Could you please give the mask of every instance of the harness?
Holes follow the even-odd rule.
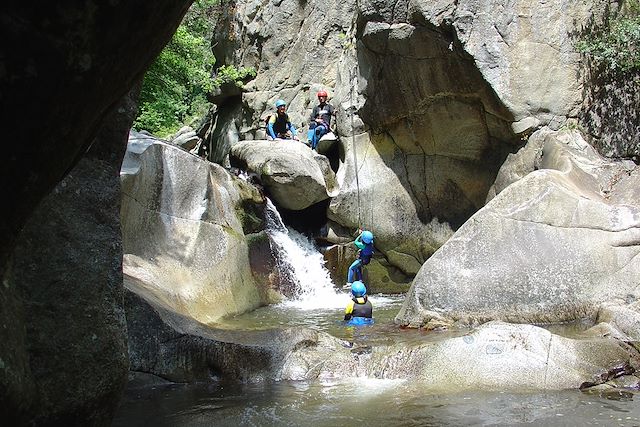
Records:
[[[288,129],[289,117],[287,113],[282,114],[284,115],[275,114],[274,116],[273,129],[276,135],[285,134],[287,133]]]
[[[366,295],[363,297],[353,297],[352,300],[354,304],[353,309],[351,313],[353,317],[359,317],[372,318],[372,306]]]

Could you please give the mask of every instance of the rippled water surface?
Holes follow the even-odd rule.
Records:
[[[429,332],[412,329],[402,329],[395,325],[393,320],[401,306],[404,298],[402,295],[371,295],[370,299],[374,308],[374,324],[366,326],[345,326],[343,321],[344,315],[344,308],[350,300],[349,294],[345,292],[339,292],[323,302],[324,307],[319,307],[299,301],[289,301],[268,307],[264,307],[229,320],[221,326],[227,329],[238,329],[249,330],[292,327],[298,326],[310,328],[325,332],[342,339],[369,345],[382,345],[394,342],[411,343],[439,340],[449,337],[463,334],[467,331],[450,332]]]
[[[115,427],[124,426],[328,426],[355,425],[390,426],[640,426],[640,409],[635,400],[629,396],[616,400],[574,391],[535,393],[488,393],[482,392],[435,395],[424,395],[417,384],[408,381],[363,379],[344,383],[298,382],[283,382],[254,385],[177,385],[129,391],[113,424]]]
[[[129,388],[113,423],[114,427],[129,426],[335,426],[343,425],[405,426],[640,426],[640,408],[633,393],[608,396],[571,391],[522,393],[470,392],[446,394],[432,394],[421,390],[420,385],[409,380],[386,380],[362,378],[343,382],[271,382],[247,385],[219,383],[192,385],[171,385],[140,389]],[[311,308],[292,302],[263,308],[227,321],[225,328],[249,330],[295,326],[310,327],[362,345],[382,345],[394,342],[409,344],[442,339],[461,334],[465,331],[440,333],[400,329],[392,322],[402,302],[403,296],[373,295],[375,325],[360,327],[345,327],[342,322],[343,307],[348,301],[348,294],[338,293],[329,308]],[[583,329],[582,325],[571,325],[568,329],[556,326],[554,332],[558,333]]]
[[[136,426],[345,426],[349,425],[378,426],[640,426],[640,408],[633,393],[587,394],[577,391],[533,392],[465,392],[445,394],[430,394],[424,386],[410,380],[387,380],[368,378],[359,378],[341,382],[304,381],[296,382],[269,382],[247,385],[219,382],[191,385],[167,385],[143,388],[129,387],[114,420],[113,427]],[[213,326],[233,330],[255,330],[289,327],[312,328],[352,342],[356,345],[379,346],[395,343],[408,346],[462,335],[468,331],[429,332],[401,329],[392,322],[403,302],[403,296],[371,295],[375,324],[349,328],[343,324],[343,311],[349,300],[347,291],[336,291],[321,256],[312,243],[302,236],[287,229],[272,205],[270,215],[272,248],[277,251],[281,275],[286,276],[294,298],[279,304],[262,308]],[[578,322],[571,325],[557,325],[549,328],[552,332],[569,337],[578,335],[591,324]]]

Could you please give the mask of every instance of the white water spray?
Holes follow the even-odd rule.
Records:
[[[294,289],[291,289],[292,299],[285,301],[281,305],[292,306],[305,310],[310,309],[343,307],[345,303],[345,294],[337,292],[331,280],[329,272],[326,268],[323,256],[308,238],[294,230],[289,230],[284,224],[280,215],[271,201],[267,198],[266,222],[272,250],[277,260],[279,272],[283,279],[291,283]]]

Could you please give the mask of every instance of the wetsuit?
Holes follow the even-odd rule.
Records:
[[[353,283],[355,275],[355,280],[362,280],[362,265],[367,265],[370,261],[374,251],[374,247],[373,242],[367,244],[361,241],[362,234],[360,234],[353,243],[360,249],[358,253],[358,258],[353,262],[349,268],[347,282]]]
[[[277,114],[271,115],[268,121],[267,127],[267,131],[270,136],[274,139],[279,138],[285,139],[289,139],[288,131],[292,132],[291,133],[291,137],[297,136],[297,131],[290,121],[288,114],[284,113],[285,114]]]
[[[344,320],[349,321],[355,320],[355,323],[370,323],[372,319],[372,305],[367,296],[366,295],[362,297],[353,297],[345,309],[345,313]],[[363,319],[359,321],[358,319]]]
[[[327,103],[320,104],[313,108],[310,118],[310,122],[308,134],[308,140],[310,141],[312,150],[316,148],[319,141],[322,136],[330,131],[331,118],[334,113],[334,107]],[[322,119],[322,124],[315,121],[318,118]]]

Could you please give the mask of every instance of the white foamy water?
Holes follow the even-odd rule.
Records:
[[[325,265],[324,257],[307,237],[293,230],[289,230],[284,224],[274,205],[268,199],[267,204],[267,232],[270,238],[271,245],[277,259],[280,275],[294,287],[289,293],[293,294],[292,298],[279,304],[285,306],[298,308],[304,310],[344,307],[345,303],[345,293],[336,290]]]

